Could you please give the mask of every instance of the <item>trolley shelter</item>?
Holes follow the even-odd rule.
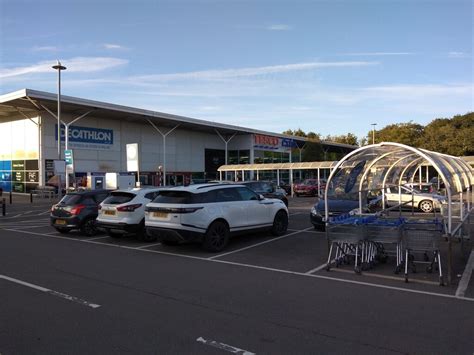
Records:
[[[462,232],[469,224],[469,215],[472,209],[474,177],[472,168],[461,158],[390,142],[376,144],[362,147],[348,154],[333,166],[324,195],[325,201],[325,211],[326,233],[331,244],[330,254],[328,258],[328,270],[331,262],[350,255],[355,258],[356,271],[360,269],[360,264],[370,264],[378,252],[383,251],[383,242],[396,243],[397,270],[405,269],[405,276],[407,282],[408,264],[411,250],[429,250],[434,252],[433,261],[439,269],[440,279],[442,283],[440,253],[437,244],[443,234],[448,240],[448,284],[451,280],[452,262],[452,237],[459,235],[462,242]],[[439,209],[441,213],[437,217],[435,208],[432,223],[425,216],[421,217],[402,215],[401,211],[406,199],[402,199],[402,187],[406,185],[413,186],[429,181],[429,171],[438,176],[433,176],[445,197],[439,199]],[[356,200],[359,204],[359,218],[350,215],[334,217],[330,209],[332,199]],[[382,218],[390,213],[385,210],[387,199],[387,187],[398,192],[398,204],[387,210],[399,209],[400,214],[398,219]],[[381,200],[382,211],[376,219],[363,215],[369,203],[375,198]],[[339,233],[349,226],[352,233]],[[412,196],[411,204],[412,212],[415,204]],[[335,254],[331,255],[334,244]]]

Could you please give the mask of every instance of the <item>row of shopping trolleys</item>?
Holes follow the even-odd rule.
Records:
[[[418,264],[422,263],[426,265],[426,271],[431,274],[435,268],[439,271],[439,285],[444,285],[441,263],[440,244],[445,226],[440,219],[409,219],[401,217],[395,218],[382,217],[373,215],[359,216],[342,215],[330,220],[326,228],[328,241],[330,246],[326,269],[329,271],[333,265],[337,267],[343,264],[354,264],[354,272],[359,273],[374,267],[377,263],[385,263],[389,256],[394,256],[396,260],[394,272],[398,275],[404,269],[406,283],[409,279],[409,272],[416,273]],[[422,260],[414,257],[422,255]]]

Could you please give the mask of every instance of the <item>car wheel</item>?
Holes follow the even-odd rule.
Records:
[[[94,236],[97,232],[96,224],[95,219],[91,218],[87,218],[83,223],[80,229],[82,234],[86,235],[87,236]]]
[[[431,213],[433,210],[433,205],[432,201],[426,200],[424,200],[420,202],[418,207],[419,207],[420,210],[425,213]]]
[[[224,249],[228,242],[230,233],[227,224],[221,221],[216,221],[211,224],[206,233],[204,237],[203,245],[204,249],[212,252],[216,252],[220,251]]]
[[[283,235],[287,231],[288,225],[288,216],[286,212],[282,210],[279,210],[275,216],[273,223],[272,229],[271,231],[273,235],[279,236]]]
[[[70,229],[62,228],[55,228],[58,232],[62,234],[66,234],[70,232]]]
[[[298,197],[300,196],[299,193],[295,193],[295,196]]]

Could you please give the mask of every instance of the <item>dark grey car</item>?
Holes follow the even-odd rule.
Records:
[[[288,208],[288,200],[284,193],[280,192],[275,183],[271,181],[259,180],[257,181],[253,181],[239,182],[238,185],[244,185],[248,187],[257,193],[262,195],[268,198],[276,198],[282,200]]]
[[[50,223],[59,233],[67,233],[74,229],[80,229],[81,233],[88,236],[94,235],[97,233],[96,224],[96,219],[98,215],[98,205],[109,195],[109,191],[105,190],[92,190],[90,191],[86,191],[72,192],[65,195],[58,204],[52,206],[50,217]]]

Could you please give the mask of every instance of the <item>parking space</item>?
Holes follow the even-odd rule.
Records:
[[[31,208],[27,205],[17,209],[15,213],[0,219],[0,229],[7,231],[17,231],[34,236],[39,236],[90,243],[105,246],[122,247],[133,250],[167,254],[179,257],[188,257],[215,262],[231,263],[247,267],[262,268],[276,271],[293,273],[304,276],[330,278],[341,281],[358,282],[369,285],[394,287],[402,289],[454,295],[465,266],[465,259],[458,243],[454,244],[455,269],[453,273],[456,276],[449,287],[439,287],[436,269],[431,273],[426,272],[426,265],[421,264],[415,273],[410,273],[410,282],[405,284],[403,272],[399,274],[394,273],[395,264],[394,257],[390,257],[385,262],[376,264],[373,268],[358,274],[354,272],[353,264],[342,264],[328,272],[325,267],[327,262],[328,246],[325,233],[314,230],[309,220],[309,210],[316,200],[312,198],[295,198],[290,200],[290,219],[288,232],[279,238],[266,231],[233,237],[227,248],[221,253],[211,253],[204,250],[196,243],[174,246],[163,245],[157,241],[145,243],[132,236],[113,238],[101,233],[91,237],[82,236],[77,230],[62,235],[49,225],[49,207],[45,205]],[[472,297],[473,280],[468,283],[465,297]],[[443,258],[442,268],[446,274],[447,259]],[[443,243],[443,255],[446,255],[447,243]]]

